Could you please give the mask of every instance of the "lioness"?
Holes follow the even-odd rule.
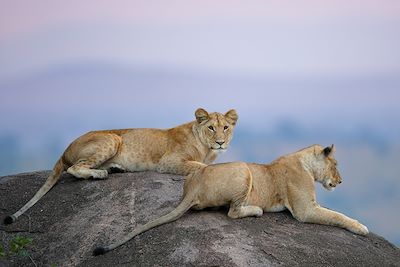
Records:
[[[314,182],[319,181],[327,190],[333,190],[342,180],[337,169],[337,163],[333,155],[334,145],[324,148],[319,145],[314,145],[294,153],[281,157],[269,164],[251,164],[240,162],[225,163],[205,166],[188,176],[184,185],[183,199],[177,207],[168,214],[136,228],[119,242],[105,247],[97,247],[92,254],[97,255],[103,254],[125,243],[137,235],[152,228],[175,220],[182,216],[189,208],[198,209],[220,206],[230,204],[228,215],[231,218],[240,218],[250,216],[261,216],[264,212],[276,212],[288,209],[297,220],[304,222],[329,225],[341,227],[357,234],[364,235],[368,234],[368,228],[357,221],[337,212],[321,207],[316,201]]]
[[[155,129],[135,129],[92,131],[81,136],[72,142],[64,152],[53,168],[53,172],[32,199],[23,206],[20,210],[4,219],[4,224],[11,224],[22,214],[32,206],[53,187],[65,170],[77,178],[87,179],[91,177],[98,179],[105,179],[108,175],[108,170],[116,169],[129,172],[151,170],[166,173],[185,175],[212,162],[216,159],[218,152],[225,151],[233,136],[233,129],[238,119],[237,112],[232,109],[224,114],[216,113],[208,113],[205,109],[200,108],[195,111],[196,120],[167,130]]]

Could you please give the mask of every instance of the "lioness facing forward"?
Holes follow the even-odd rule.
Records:
[[[230,205],[228,216],[232,218],[240,218],[250,216],[261,216],[264,212],[275,212],[288,209],[297,220],[304,222],[329,225],[341,227],[357,234],[364,235],[368,234],[368,228],[357,221],[337,212],[321,207],[316,201],[314,182],[319,181],[327,190],[333,190],[342,180],[337,169],[337,163],[333,155],[334,151],[334,146],[324,148],[319,145],[314,145],[294,153],[282,157],[267,165],[238,162],[211,165],[203,167],[187,177],[184,186],[183,199],[176,209],[161,217],[144,225],[139,226],[119,242],[105,247],[99,247],[94,250],[94,255],[103,254],[123,244],[141,233],[159,225],[176,220],[191,208],[196,209],[226,205]]]
[[[84,134],[70,144],[54,167],[53,172],[32,199],[23,206],[19,211],[5,218],[4,223],[9,225],[33,205],[53,187],[65,170],[76,177],[86,179],[92,177],[96,179],[105,179],[108,175],[108,170],[115,169],[132,172],[137,171],[153,170],[163,173],[186,175],[199,168],[211,163],[216,159],[218,152],[226,150],[233,135],[233,129],[238,119],[237,112],[233,109],[224,114],[216,113],[208,113],[205,109],[198,108],[195,113],[196,120],[167,130],[155,129],[132,129],[95,131]]]

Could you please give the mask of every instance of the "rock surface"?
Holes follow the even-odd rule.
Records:
[[[226,215],[227,210],[190,211],[177,221],[150,230],[138,236],[126,244],[102,256],[92,257],[92,250],[98,245],[109,244],[122,237],[138,224],[142,224],[169,212],[179,203],[182,191],[183,177],[149,172],[111,174],[108,180],[79,180],[65,173],[58,184],[33,207],[13,224],[0,226],[0,242],[7,252],[9,242],[17,235],[33,238],[33,244],[27,249],[29,256],[11,255],[0,257],[0,266],[73,266],[381,266],[400,266],[400,249],[391,244],[383,238],[372,233],[367,236],[358,236],[340,228],[297,222],[288,212],[268,213],[259,218],[229,219]],[[50,172],[46,171],[0,177],[0,219],[14,212],[30,199],[44,182]]]

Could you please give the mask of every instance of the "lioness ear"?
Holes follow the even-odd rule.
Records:
[[[206,110],[202,108],[198,108],[195,112],[195,116],[198,123],[202,123],[202,122],[207,120],[209,119],[209,115],[207,111]]]
[[[235,125],[238,119],[238,115],[236,111],[237,110],[232,109],[225,113],[225,117],[228,122],[229,123],[233,125]]]
[[[326,147],[323,149],[323,153],[326,157],[328,156],[335,151],[335,148],[333,144],[330,146]]]

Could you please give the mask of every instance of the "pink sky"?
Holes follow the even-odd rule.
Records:
[[[67,64],[78,64],[82,62],[105,62],[118,65],[157,66],[179,69],[187,68],[217,72],[262,75],[273,73],[284,75],[298,74],[303,75],[349,74],[396,73],[400,72],[400,34],[400,1],[340,1],[141,1],[100,1],[94,0],[80,1],[76,0],[66,1],[44,0],[28,1],[10,0],[2,2],[0,13],[0,81],[12,77],[19,77]]]
[[[30,34],[66,24],[96,23],[100,22],[132,24],[174,24],[224,20],[229,21],[285,21],[289,23],[300,23],[330,21],[352,18],[361,18],[367,20],[397,20],[400,16],[400,2],[391,0],[344,1],[340,0],[332,1],[241,1],[187,1],[183,0],[177,1],[132,1],[128,0],[108,1],[89,0],[81,1],[77,0],[65,1],[43,0],[30,1],[12,0],[2,1],[2,7],[0,11],[0,40],[3,41],[20,37],[26,34]]]

